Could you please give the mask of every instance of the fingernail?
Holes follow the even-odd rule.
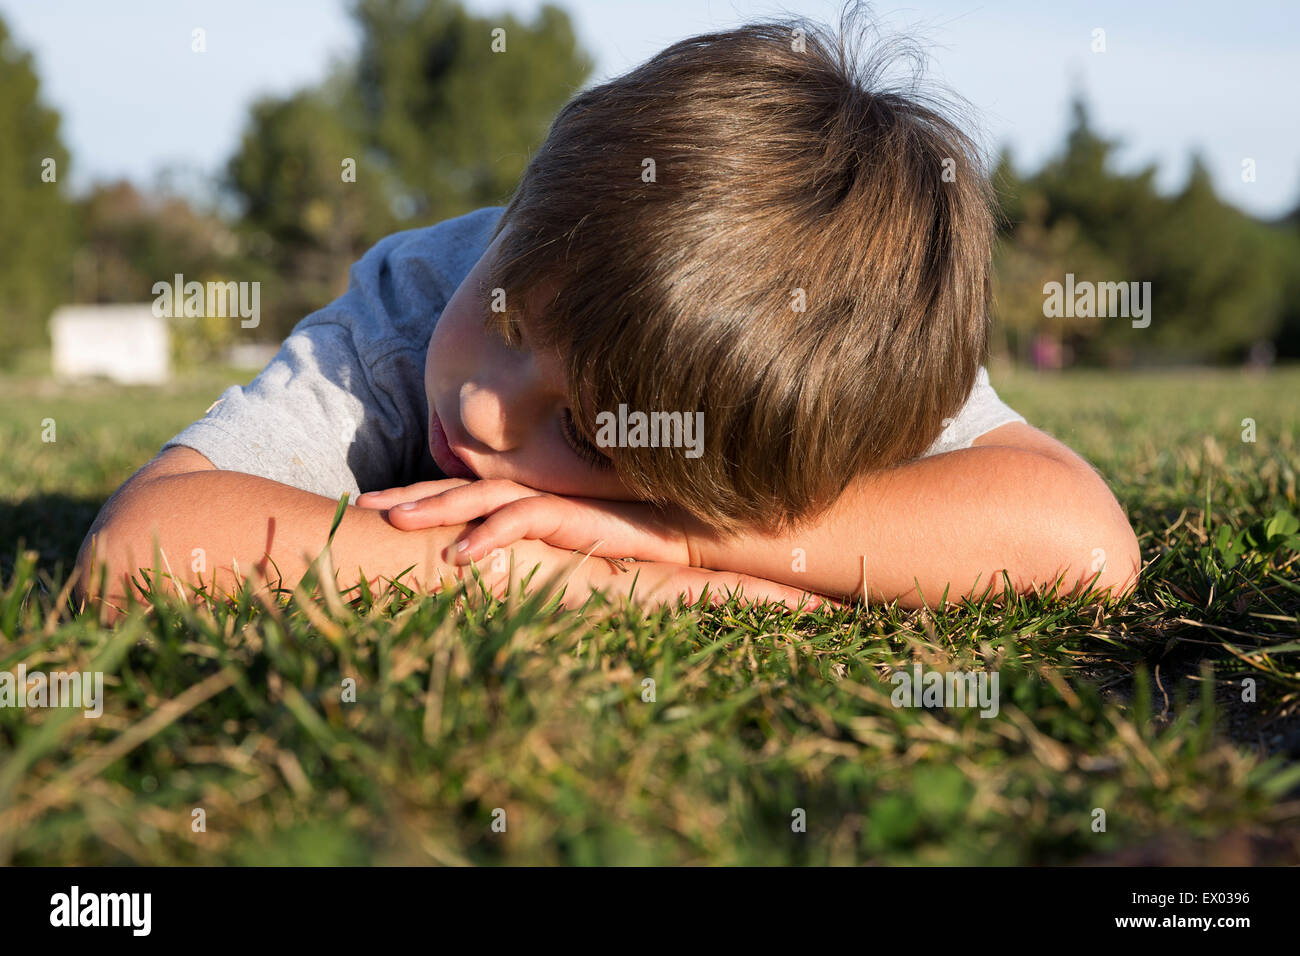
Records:
[[[468,548],[468,543],[467,539],[463,539],[457,543],[455,550],[458,552],[465,552]]]
[[[414,509],[416,506],[416,502],[405,502],[395,506],[395,510],[400,510],[405,511]]]

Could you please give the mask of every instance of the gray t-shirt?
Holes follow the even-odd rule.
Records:
[[[272,360],[249,385],[228,387],[203,417],[161,446],[184,445],[204,454],[216,468],[260,476],[337,500],[345,491],[351,495],[442,477],[429,452],[424,367],[432,329],[445,305],[486,248],[502,207],[488,207],[429,227],[396,233],[381,240],[352,267],[349,289],[342,297],[300,321]],[[1025,420],[999,400],[983,367],[969,399],[925,455],[968,447],[976,437],[1004,423]]]

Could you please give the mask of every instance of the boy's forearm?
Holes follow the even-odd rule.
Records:
[[[1063,594],[1101,568],[1098,587],[1119,586],[1133,579],[1141,563],[1136,540],[1117,503],[1098,475],[1027,450],[999,447],[973,447],[912,462],[854,482],[835,505],[808,527],[780,537],[749,535],[722,542],[701,543],[695,559],[707,567],[740,571],[825,594],[862,594],[864,575],[870,600],[899,600],[906,607],[935,604],[947,587],[949,600],[982,592],[992,580],[994,595],[1002,592],[1004,568],[1017,592],[1050,583],[1064,571]]]
[[[324,550],[338,502],[275,481],[234,472],[213,470],[161,476],[121,490],[107,505],[88,534],[78,558],[80,595],[90,597],[87,586],[98,587],[100,561],[109,565],[105,603],[123,607],[130,576],[154,565],[153,541],[156,533],[162,570],[187,585],[207,585],[216,592],[231,594],[239,579],[258,581],[259,575],[290,589],[300,581],[312,560]],[[360,567],[372,585],[412,568],[401,580],[409,587],[436,590],[442,577],[456,577],[458,569],[442,562],[443,552],[465,526],[459,525],[413,533],[394,529],[379,512],[348,506],[330,545],[330,554],[341,590],[358,584]]]

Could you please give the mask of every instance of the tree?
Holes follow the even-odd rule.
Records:
[[[15,45],[4,22],[0,19],[0,184],[0,324],[0,363],[12,358],[20,348],[46,342],[47,321],[54,306],[72,298],[72,215],[65,191],[69,159],[59,134],[60,115],[42,103],[30,55]]]
[[[580,49],[568,15],[554,6],[544,5],[531,26],[508,14],[489,18],[470,16],[459,3],[445,1],[359,0],[353,11],[363,33],[355,90],[364,136],[395,176],[404,219],[441,219],[508,199],[532,152],[542,141],[556,112],[587,78],[593,64]]]
[[[158,189],[145,195],[128,182],[96,183],[76,205],[79,239],[73,262],[77,301],[104,303],[139,303],[153,300],[153,285],[160,281],[171,283],[175,274],[182,274],[186,281],[222,281],[248,279],[249,262],[240,255],[238,240],[228,225],[214,215],[197,210],[183,199]],[[235,324],[228,316],[172,316],[171,321],[174,356],[181,363],[206,360],[234,339]]]
[[[1285,279],[1282,312],[1276,343],[1279,357],[1300,358],[1300,201],[1294,208],[1273,225],[1281,233],[1279,255],[1283,258]]]
[[[554,116],[591,70],[590,59],[579,50],[568,15],[547,5],[530,25],[510,16],[479,19],[448,0],[360,0],[353,11],[363,36],[358,61],[338,68],[321,86],[286,97],[261,100],[253,109],[239,149],[227,167],[228,186],[243,208],[245,242],[264,251],[260,259],[271,268],[264,303],[266,333],[283,336],[300,317],[327,303],[345,288],[348,266],[380,237],[398,227],[428,224],[506,200]]]
[[[227,178],[243,207],[241,231],[245,245],[262,252],[265,333],[283,338],[298,320],[343,292],[349,266],[372,244],[395,227],[386,175],[368,156],[370,150],[319,91],[306,91],[282,99],[268,98],[255,103],[238,152],[228,164]]]
[[[1199,155],[1193,157],[1187,184],[1168,204],[1150,240],[1157,300],[1165,321],[1152,323],[1153,341],[1168,355],[1225,359],[1242,357],[1252,343],[1273,338],[1280,330],[1283,306],[1285,261],[1280,257],[1282,233],[1223,203],[1215,193],[1210,175]]]
[[[1141,270],[1146,260],[1144,252],[1150,230],[1158,221],[1163,201],[1155,189],[1156,167],[1150,165],[1129,176],[1113,171],[1113,155],[1121,143],[1100,136],[1092,127],[1089,111],[1080,97],[1071,104],[1072,122],[1063,152],[1049,162],[1029,181],[1029,185],[1042,193],[1048,202],[1047,227],[1066,220],[1077,225],[1081,241],[1100,251],[1104,249],[1108,258]]]
[[[1287,324],[1300,285],[1287,277],[1298,273],[1294,229],[1258,221],[1221,201],[1215,194],[1208,169],[1194,156],[1189,177],[1181,192],[1169,198],[1156,192],[1152,165],[1127,175],[1111,168],[1116,144],[1093,131],[1085,104],[1073,102],[1073,121],[1063,151],[1030,177],[1018,178],[1005,153],[998,167],[999,182],[1012,185],[1014,192],[1002,200],[1010,224],[998,247],[996,287],[998,315],[1012,350],[1023,356],[1027,340],[1041,332],[1070,339],[1084,360],[1106,362],[1135,359],[1221,361],[1241,358],[1253,343],[1278,336]],[[1151,284],[1151,327],[1137,330],[1118,317],[1048,320],[1043,314],[1043,284],[1062,281],[1068,272],[1081,281]]]

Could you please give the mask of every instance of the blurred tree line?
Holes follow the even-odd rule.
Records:
[[[25,347],[43,345],[52,308],[67,302],[150,302],[153,284],[183,273],[186,279],[261,281],[262,323],[254,333],[223,319],[195,321],[182,336],[196,359],[243,335],[277,342],[303,317],[345,291],[349,265],[383,234],[436,222],[485,205],[504,203],[555,114],[592,71],[566,13],[546,5],[531,23],[506,15],[476,18],[452,0],[355,0],[352,11],[361,36],[359,52],[316,87],[256,102],[220,185],[224,202],[201,203],[158,188],[143,193],[128,183],[97,183],[84,196],[71,196],[66,186],[69,157],[58,136],[59,116],[41,102],[35,70],[0,20],[0,256],[0,366]],[[1112,168],[1116,144],[1095,133],[1082,102],[1075,102],[1072,130],[1058,155],[1033,174],[1023,174],[1004,151],[993,175],[1003,210],[995,277],[996,351],[1043,365],[1044,342],[1061,352],[1061,362],[1237,361],[1267,342],[1283,356],[1300,356],[1300,208],[1275,222],[1262,222],[1219,200],[1200,158],[1176,196],[1156,192],[1154,166],[1126,175]],[[1044,285],[1067,275],[1096,282],[1152,282],[1151,327],[1139,330],[1117,318],[1048,318],[1044,311]]]
[[[1218,199],[1202,158],[1193,155],[1187,183],[1172,197],[1156,192],[1154,165],[1126,175],[1113,170],[1112,157],[1118,143],[1097,135],[1082,100],[1074,101],[1071,127],[1062,151],[1033,175],[1021,176],[1004,150],[992,175],[1003,213],[995,265],[996,347],[1023,361],[1033,361],[1036,339],[1062,345],[1079,362],[1105,364],[1241,361],[1252,353],[1300,356],[1300,208],[1276,222],[1260,221]],[[1151,282],[1150,326],[1138,329],[1124,318],[1046,316],[1044,285],[1064,281],[1072,273],[1076,282]]]
[[[153,284],[181,273],[187,281],[261,281],[261,322],[255,334],[226,320],[198,321],[174,338],[190,342],[194,353],[211,352],[240,334],[278,342],[300,319],[345,291],[349,267],[374,241],[395,230],[426,225],[487,205],[504,204],[558,109],[586,80],[592,68],[566,13],[548,4],[529,22],[509,14],[476,18],[452,0],[355,0],[352,11],[362,39],[355,60],[339,66],[317,87],[255,102],[221,185],[225,201],[204,209],[178,195],[144,194],[128,183],[96,184],[82,197],[67,190],[68,152],[59,139],[59,115],[41,102],[31,57],[16,47],[0,19],[0,256],[0,366],[9,364],[21,349],[48,343],[47,321],[54,307],[73,302],[149,302]],[[54,159],[56,177],[42,179],[45,159]]]

